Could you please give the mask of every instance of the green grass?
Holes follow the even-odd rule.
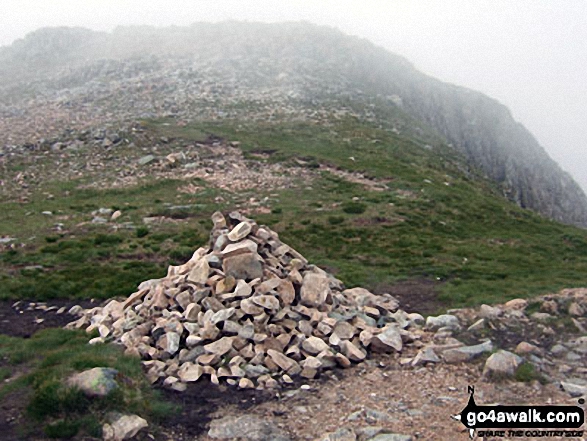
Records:
[[[29,401],[26,407],[27,421],[31,422],[30,427],[36,427],[41,423],[47,436],[54,438],[68,438],[82,431],[91,436],[100,436],[101,428],[100,422],[107,411],[120,411],[135,413],[153,421],[157,421],[174,411],[174,407],[163,401],[152,388],[144,376],[139,359],[121,354],[121,349],[113,345],[91,346],[87,343],[90,337],[83,332],[77,332],[58,329],[47,329],[36,334],[29,339],[12,338],[0,335],[0,358],[6,359],[9,364],[4,370],[26,372],[0,388],[0,400],[9,399],[11,394],[20,389],[28,391]],[[94,367],[111,367],[118,370],[117,382],[120,387],[103,398],[87,398],[79,390],[65,385],[65,379],[73,373]]]
[[[317,178],[290,189],[222,194],[225,201],[219,204],[214,200],[220,193],[198,180],[197,185],[204,188],[200,195],[188,195],[177,192],[182,183],[174,180],[146,181],[134,187],[111,190],[79,190],[74,183],[47,183],[47,191],[61,196],[49,201],[38,193],[29,204],[3,203],[0,218],[0,233],[20,237],[35,236],[23,247],[0,254],[0,298],[16,298],[97,297],[102,298],[130,294],[142,280],[164,276],[168,264],[179,264],[188,259],[196,248],[208,242],[209,216],[216,210],[234,210],[234,201],[270,197],[270,214],[255,215],[257,222],[269,225],[279,233],[281,238],[314,262],[335,272],[348,286],[382,287],[406,279],[426,279],[439,281],[439,297],[447,308],[505,301],[584,285],[587,272],[587,231],[552,222],[503,199],[500,188],[469,169],[459,155],[431,133],[420,134],[433,148],[424,148],[417,137],[400,136],[381,127],[348,118],[323,125],[304,123],[251,123],[229,120],[178,127],[172,120],[148,120],[143,126],[155,136],[166,136],[180,143],[192,143],[213,134],[241,142],[241,150],[252,159],[257,151],[269,154],[266,163],[281,162],[292,167],[307,167],[317,173]],[[100,207],[121,207],[124,221],[133,221],[136,229],[112,231],[105,226],[80,223],[92,219],[87,213]],[[320,164],[364,175],[385,184],[389,188],[378,192],[315,168]],[[39,214],[42,209],[70,217],[64,221],[69,232],[61,233],[51,230],[55,221]],[[142,225],[142,217],[165,216],[174,222]],[[42,271],[24,268],[42,264]],[[182,207],[171,210],[171,204]]]

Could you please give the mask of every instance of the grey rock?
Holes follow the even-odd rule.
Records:
[[[244,415],[242,416],[230,416],[215,420],[210,423],[209,437],[215,439],[241,439],[247,441],[291,441],[291,438],[283,431],[277,427],[271,422],[264,420],[252,415]]]
[[[210,267],[206,259],[199,259],[196,263],[188,275],[187,280],[201,285],[205,284],[209,276],[210,272]]]
[[[322,352],[322,351],[329,350],[329,345],[320,338],[313,336],[311,336],[302,342],[302,348],[309,353],[313,355],[316,355]]]
[[[556,356],[562,356],[568,352],[569,350],[564,346],[560,344],[556,344],[550,349],[550,353]]]
[[[461,329],[459,320],[456,316],[447,314],[436,316],[429,316],[426,321],[425,329],[432,331],[436,331],[442,328],[449,328],[450,330],[457,331]]]
[[[442,352],[442,357],[446,363],[456,363],[467,362],[472,360],[487,352],[491,352],[493,349],[493,343],[489,340],[485,342],[477,345],[470,346],[466,346],[455,348],[448,349]]]
[[[379,426],[366,426],[354,430],[359,440],[362,441],[370,439],[379,434],[385,430],[383,427]]]
[[[147,165],[156,161],[156,157],[153,155],[147,155],[142,157],[137,161],[139,165],[143,166]]]
[[[372,423],[386,421],[392,421],[393,419],[387,413],[379,411],[375,409],[366,408],[364,411],[365,418],[368,423]]]
[[[302,304],[312,307],[318,307],[324,304],[328,295],[330,292],[330,282],[327,275],[314,273],[306,273],[303,278],[303,281],[301,289],[301,300]]]
[[[146,420],[136,415],[126,415],[115,413],[108,415],[108,423],[104,424],[103,429],[103,437],[104,441],[121,441],[133,438],[141,430],[149,426]]]
[[[440,359],[432,348],[427,348],[420,350],[416,356],[412,361],[412,366],[418,366],[423,365],[427,363],[437,363],[441,361]]]
[[[68,385],[79,388],[84,394],[90,397],[103,397],[107,395],[112,391],[118,387],[118,385],[114,379],[118,373],[117,370],[110,368],[96,367],[74,375],[67,380]]]
[[[502,350],[500,350],[493,354],[487,359],[483,372],[483,376],[486,378],[498,378],[512,377],[518,368],[524,361],[522,358],[510,352]]]
[[[553,317],[551,314],[543,312],[536,312],[532,314],[531,314],[530,318],[536,321],[543,322],[547,321]]]
[[[402,351],[403,344],[401,334],[399,328],[393,325],[387,325],[380,334],[374,336],[371,342],[371,348],[375,350],[381,350],[387,352],[394,350],[398,352]]]
[[[352,429],[346,428],[339,428],[336,432],[328,433],[319,438],[320,441],[356,441],[357,438],[355,434]]]
[[[479,309],[478,316],[482,318],[491,319],[495,319],[502,315],[504,311],[497,307],[494,307],[489,305],[483,304]]]
[[[248,253],[244,254],[228,257],[223,260],[223,269],[226,276],[232,276],[236,279],[251,280],[263,277],[263,269],[260,257],[257,253]]]
[[[228,235],[228,239],[233,242],[236,242],[244,238],[249,235],[252,229],[252,225],[248,222],[245,221],[240,223],[234,227]]]
[[[561,381],[561,388],[567,392],[572,397],[587,396],[587,385],[584,381],[580,382],[572,379],[565,381]]]

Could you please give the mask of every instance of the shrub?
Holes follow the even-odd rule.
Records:
[[[141,238],[147,236],[149,233],[149,229],[146,227],[138,227],[135,232],[137,238]]]
[[[328,218],[328,222],[332,225],[338,225],[343,223],[344,221],[344,217],[340,216],[329,216]]]
[[[364,203],[356,202],[347,202],[343,204],[342,208],[345,213],[352,214],[361,214],[365,212],[367,207]]]

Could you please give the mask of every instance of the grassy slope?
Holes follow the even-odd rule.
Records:
[[[277,161],[300,167],[295,159],[303,158],[309,168],[321,163],[364,174],[385,181],[390,190],[372,191],[323,171],[320,178],[297,189],[267,192],[250,191],[239,195],[236,199],[271,196],[273,214],[255,216],[259,222],[269,224],[289,243],[314,262],[332,269],[347,285],[382,286],[401,279],[424,278],[444,280],[441,296],[447,307],[524,297],[567,287],[584,285],[587,266],[587,232],[543,219],[504,200],[490,183],[477,176],[465,174],[461,159],[440,141],[428,136],[434,149],[424,148],[421,142],[351,119],[321,125],[286,123],[245,124],[231,121],[181,127],[161,121],[147,121],[145,127],[157,134],[187,141],[201,138],[202,131],[241,141],[241,147],[248,156],[260,151],[272,152],[267,161]],[[3,253],[0,258],[0,298],[107,297],[129,294],[139,281],[162,276],[168,263],[185,261],[194,249],[206,243],[210,214],[217,209],[234,209],[234,203],[217,204],[214,199],[219,194],[230,200],[231,195],[209,188],[196,195],[178,194],[179,181],[156,181],[124,190],[78,190],[75,183],[49,183],[44,190],[57,196],[49,201],[40,191],[29,204],[4,203],[0,220],[0,233],[24,237],[34,235],[25,248]],[[140,226],[142,217],[157,214],[172,215],[165,204],[198,204],[180,215],[182,221],[149,226],[147,231],[112,231],[103,226],[79,223],[91,219],[87,212],[100,207],[122,208],[126,219]],[[63,217],[67,233],[56,233],[50,229],[57,219],[48,219],[39,213],[48,209]],[[32,265],[43,265],[43,272],[24,268]]]
[[[89,336],[82,331],[69,331],[61,329],[47,329],[36,334],[30,339],[11,338],[0,334],[0,361],[4,366],[0,368],[0,379],[6,380],[0,387],[0,400],[12,401],[14,397],[24,393],[27,398],[23,401],[25,421],[19,428],[22,439],[37,438],[41,428],[49,438],[70,438],[78,432],[95,437],[101,437],[103,417],[109,411],[136,413],[154,422],[176,411],[173,405],[164,402],[146,379],[139,359],[123,355],[121,349],[114,345],[88,346]],[[116,380],[120,387],[104,397],[88,399],[77,389],[66,386],[65,379],[72,374],[94,367],[112,367],[118,371]],[[12,406],[20,405],[13,401]]]

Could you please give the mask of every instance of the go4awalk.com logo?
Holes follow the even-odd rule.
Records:
[[[481,437],[485,436],[498,437],[583,437],[582,427],[585,419],[584,410],[578,406],[479,406],[475,403],[474,394],[474,387],[468,386],[468,393],[470,394],[467,406],[458,414],[451,417],[463,423],[469,431],[470,438],[474,439],[476,432]],[[584,400],[579,400],[579,404],[584,404]]]

